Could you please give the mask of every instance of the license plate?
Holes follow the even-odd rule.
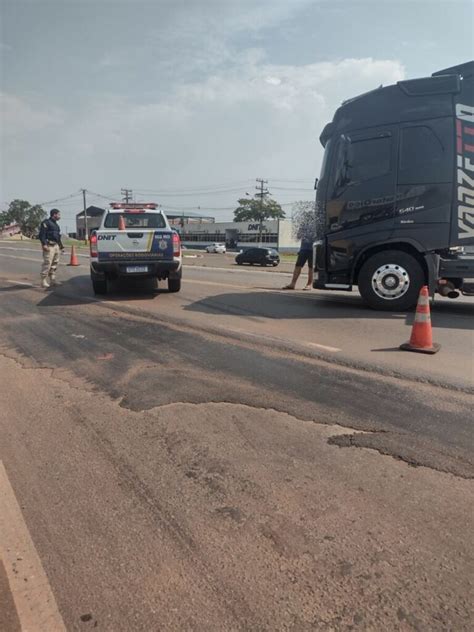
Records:
[[[148,272],[148,266],[127,266],[126,269],[126,273],[144,273]]]

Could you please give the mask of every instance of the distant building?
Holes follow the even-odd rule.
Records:
[[[208,245],[215,242],[225,243],[228,249],[243,249],[253,246],[265,246],[274,248],[281,251],[294,252],[299,249],[299,241],[293,237],[292,224],[291,219],[268,220],[262,223],[261,237],[259,222],[216,222],[214,217],[193,213],[181,213],[163,209],[171,226],[179,232],[183,245],[193,248],[204,248]],[[88,206],[87,213],[88,232],[98,229],[105,209],[94,206]],[[85,233],[84,210],[76,215],[76,235],[78,239],[85,239]]]
[[[213,242],[225,243],[228,249],[234,249],[238,250],[258,246],[275,248],[281,251],[293,252],[299,250],[299,241],[293,237],[292,223],[291,219],[281,219],[277,220],[267,220],[262,223],[261,236],[259,222],[220,222],[192,224],[185,224],[180,231],[182,243],[188,247],[203,248]]]
[[[189,224],[206,224],[215,222],[215,218],[211,216],[206,216],[196,213],[179,213],[175,211],[169,211],[163,210],[171,226],[179,228]]]
[[[196,213],[178,213],[170,210],[170,212],[163,210],[171,226],[176,228],[180,233],[184,226],[191,224],[211,223],[215,221],[215,217],[201,215]],[[87,209],[87,226],[89,235],[94,230],[99,228],[105,208],[90,206]],[[84,210],[76,214],[76,235],[77,239],[85,239],[85,231]]]
[[[92,231],[98,229],[100,225],[103,213],[104,213],[105,209],[94,206],[90,206],[86,208],[87,216],[87,221],[88,237]],[[76,239],[85,239],[85,215],[84,210],[76,214]]]
[[[7,238],[21,233],[21,229],[19,224],[15,223],[10,224],[10,225],[0,228],[0,238]]]

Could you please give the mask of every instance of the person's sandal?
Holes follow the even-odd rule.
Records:
[[[296,289],[294,287],[290,285],[287,285],[281,288],[283,290],[292,290]]]

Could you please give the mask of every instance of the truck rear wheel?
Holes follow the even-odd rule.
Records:
[[[97,295],[105,295],[107,292],[107,280],[105,279],[92,279],[92,284],[94,293]]]
[[[360,294],[370,307],[377,310],[394,311],[404,311],[413,308],[416,304],[420,290],[425,282],[423,269],[415,257],[402,251],[388,250],[376,254],[369,258],[363,265],[359,273],[358,283]]]
[[[170,277],[168,280],[168,291],[171,292],[179,292],[181,288],[181,278],[171,279]]]

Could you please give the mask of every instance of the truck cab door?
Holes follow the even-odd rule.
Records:
[[[423,251],[435,250],[447,247],[451,240],[449,240],[453,192],[454,162],[454,145],[455,131],[452,116],[403,124],[400,129],[400,145],[398,171],[397,203],[395,225],[397,233],[404,239],[418,243]]]
[[[335,284],[350,285],[353,266],[359,252],[369,243],[389,240],[394,228],[398,137],[398,129],[395,125],[374,128],[342,135],[338,138],[333,157],[333,166],[328,184],[326,208],[327,254],[327,267],[330,281]]]

